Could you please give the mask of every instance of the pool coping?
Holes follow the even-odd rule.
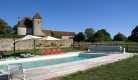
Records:
[[[12,63],[24,62],[29,61],[43,60],[48,59],[60,58],[67,57],[76,56],[80,53],[76,52],[69,52],[65,54],[61,54],[49,55],[38,56],[38,55],[34,57],[25,58],[21,58],[18,60],[12,60],[4,61],[0,61],[0,65]],[[13,62],[13,61],[14,61],[15,62]]]
[[[132,53],[124,53],[122,54],[108,54],[108,56],[99,57],[97,58],[89,59],[78,61],[66,63],[61,64],[53,65],[42,67],[35,69],[36,68],[32,69],[28,69],[27,72],[28,76],[30,76],[29,79],[36,80],[41,80],[48,79],[61,76],[77,72],[78,71],[80,71],[95,67],[106,64],[114,62],[134,56]],[[33,76],[32,78],[32,75],[37,75],[37,77],[35,77]],[[91,54],[98,54],[96,53],[88,53]],[[33,73],[33,72],[37,72],[38,73]]]
[[[130,53],[125,53],[121,54],[107,54],[108,56],[99,57],[97,58],[89,59],[78,61],[73,62],[65,63],[54,65],[47,66],[41,67],[30,69],[26,69],[26,74],[28,75],[28,79],[31,80],[40,80],[49,79],[55,77],[57,77],[73,73],[75,73],[75,72],[84,70],[95,67],[106,64],[114,62],[134,56],[134,54]],[[83,52],[72,52],[72,54],[76,54],[74,53],[78,54]],[[90,54],[100,54],[98,53],[87,53]],[[68,53],[66,54],[67,56],[68,54]],[[106,53],[101,53],[104,54]],[[137,55],[136,52],[135,54]],[[64,55],[64,54],[60,54],[63,55]],[[54,55],[49,55],[52,56]],[[5,74],[7,74],[6,72]]]

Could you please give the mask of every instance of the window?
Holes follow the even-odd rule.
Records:
[[[26,28],[26,35],[32,35],[32,28]]]

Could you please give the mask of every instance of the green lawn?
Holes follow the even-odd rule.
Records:
[[[62,78],[61,80],[138,80],[138,56],[133,56],[135,57],[131,58],[125,60],[119,61],[115,63],[112,63],[107,65],[103,65],[97,68],[88,70],[89,71],[82,72],[80,71],[75,74]]]
[[[65,49],[61,49],[61,51],[69,52],[80,51],[88,51],[85,49],[86,50],[82,49],[66,48],[63,48]],[[16,57],[19,57],[21,55],[19,54],[26,53],[30,53],[34,54],[34,50],[30,50],[32,51],[16,51],[15,54],[16,52]],[[4,57],[14,57],[14,52],[12,51],[5,51],[4,53]],[[41,50],[36,50],[36,54],[38,55],[42,55],[42,54]],[[52,51],[52,50],[51,49],[51,51]]]

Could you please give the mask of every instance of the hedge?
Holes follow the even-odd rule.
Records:
[[[27,35],[19,35],[7,34],[0,34],[0,38],[14,38],[15,35],[15,38],[21,38]]]
[[[0,34],[0,38],[14,38],[15,35],[15,38],[21,38],[27,35],[19,35],[7,34]],[[63,37],[61,36],[51,36],[53,37],[61,39]],[[45,36],[38,36],[41,37],[47,37]],[[34,35],[37,36],[39,35]]]

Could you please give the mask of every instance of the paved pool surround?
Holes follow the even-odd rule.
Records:
[[[48,55],[44,55],[32,57],[26,58],[21,58],[18,60],[12,60],[4,61],[0,61],[0,65],[4,64],[15,63],[23,62],[30,61],[42,60],[49,59],[62,58],[67,57],[76,56],[80,53],[76,52],[78,53],[72,52],[70,52],[66,54],[62,54]]]
[[[49,79],[55,77],[61,76],[73,73],[79,71],[84,70],[95,67],[106,64],[118,61],[124,59],[129,58],[134,56],[134,54],[132,53],[121,53],[117,54],[119,53],[109,54],[108,52],[107,56],[100,57],[89,59],[79,61],[71,62],[60,64],[47,66],[43,67],[28,69],[26,69],[26,74],[28,75],[28,79],[26,80],[40,80]],[[24,58],[19,60],[15,60],[15,62],[22,61],[40,60],[47,59],[61,58],[64,57],[75,56],[79,54],[80,53],[84,53],[82,52],[70,52],[70,53],[55,55],[44,56],[40,56],[29,58]],[[106,53],[86,53],[89,54],[104,54]],[[7,63],[11,63],[11,61],[7,61]],[[3,64],[3,62],[0,62],[0,64]],[[135,55],[137,55],[136,52]],[[5,74],[7,74],[6,72]]]

